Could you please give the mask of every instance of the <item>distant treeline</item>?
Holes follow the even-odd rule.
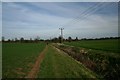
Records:
[[[45,40],[38,38],[38,37],[34,39],[30,38],[31,39],[24,39],[22,36],[19,40],[18,38],[5,40],[5,37],[2,37],[2,42],[22,42],[26,43],[37,42],[45,41],[46,42],[60,42],[60,43],[65,41],[72,42],[70,41],[75,41],[88,40],[100,40],[113,39],[120,39],[120,37],[108,37],[100,38],[96,38],[92,39],[94,38],[88,38],[90,39],[86,38],[78,39],[78,38],[77,36],[74,40],[72,37],[68,37],[68,39],[63,39],[60,37],[57,38],[57,37],[50,39]]]

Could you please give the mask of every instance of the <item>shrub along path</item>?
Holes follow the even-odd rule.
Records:
[[[85,67],[85,66],[80,63],[79,63],[72,58],[67,55],[62,52],[64,51],[58,50],[52,46],[50,45],[48,45],[48,48],[45,54],[45,56],[41,64],[39,72],[37,76],[37,78],[82,78],[80,79],[87,78],[95,78],[98,76],[90,70]]]

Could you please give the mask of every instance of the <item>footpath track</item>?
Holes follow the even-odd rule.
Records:
[[[36,77],[38,73],[40,68],[40,64],[41,64],[44,58],[44,56],[48,48],[48,46],[46,46],[44,50],[41,52],[36,61],[33,67],[26,77],[24,78],[36,78]]]
[[[72,78],[70,77],[77,78],[90,78],[97,79],[95,74],[81,64],[79,63],[69,56],[64,52],[61,50],[57,48],[52,45],[47,45],[45,48],[40,54],[36,60],[36,61],[33,67],[30,72],[29,72],[25,78],[32,78],[34,80],[36,78],[48,78],[50,77],[55,78],[53,77],[58,78]],[[45,64],[42,64],[43,63]]]

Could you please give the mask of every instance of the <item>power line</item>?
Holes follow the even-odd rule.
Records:
[[[63,25],[63,27],[68,27],[68,25],[71,25],[71,24],[74,25],[76,22],[78,22],[78,21],[84,21],[86,17],[90,16],[92,13],[94,13],[100,9],[106,7],[107,5],[111,5],[111,6],[113,5],[112,2],[105,3],[104,5],[103,2],[101,2],[95,5],[94,5],[87,9],[87,10],[81,13],[80,16],[75,17],[73,20],[70,21],[64,25]],[[83,19],[78,19],[82,17]],[[94,8],[93,6],[95,6]],[[81,15],[83,15],[81,16]],[[92,7],[93,7],[93,8]]]
[[[62,26],[66,27],[71,24],[74,24],[80,20],[81,21],[83,20],[90,15],[90,14],[95,12],[101,8],[107,6],[109,4],[111,3],[106,3],[108,4],[106,5],[107,4],[104,5],[103,6],[103,2],[101,2],[99,3],[95,5],[94,5],[86,10],[80,14],[80,16],[75,17],[75,18],[64,25]],[[81,19],[78,19],[82,17],[84,19],[79,20]],[[95,6],[95,7],[94,8],[94,6]]]
[[[83,19],[77,19],[76,22],[73,23],[75,23],[80,21],[84,21],[85,19],[86,18],[91,15],[93,14],[91,13],[94,13],[100,9],[101,8],[97,9],[96,9],[88,14],[87,13],[84,17],[83,15]],[[107,3],[107,5],[102,5],[102,7],[104,7],[110,4],[112,5],[112,3]]]
[[[86,16],[84,15],[89,13],[90,12],[91,12],[92,9],[97,7],[102,4],[98,3],[97,4],[90,7],[81,13],[76,17],[72,18],[74,19],[70,21],[64,25],[64,27],[68,24],[70,24],[77,20],[78,19],[82,16]]]

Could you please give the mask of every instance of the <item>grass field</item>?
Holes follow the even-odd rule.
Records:
[[[2,61],[3,59],[2,63],[3,67],[2,71],[3,70],[2,74],[3,78],[18,78],[26,76],[26,75],[31,69],[33,64],[35,63],[36,57],[38,57],[38,56],[43,49],[44,49],[45,45],[44,43],[3,43],[2,46],[2,52],[3,50],[2,55]]]
[[[112,40],[99,40],[83,41],[69,42],[65,42],[63,43],[68,45],[56,44],[57,43],[47,45],[47,48],[45,48],[45,43],[3,43],[2,46],[2,66],[3,64],[2,71],[3,69],[2,76],[4,78],[22,78],[26,77],[31,70],[32,70],[33,66],[38,58],[38,57],[41,52],[44,53],[43,60],[40,65],[40,69],[38,66],[38,71],[37,78],[78,78],[82,79],[87,78],[100,78],[104,76],[111,78],[111,74],[113,78],[119,76],[120,69],[119,68],[120,64],[119,66],[120,57],[119,54],[115,54],[118,53],[119,53],[118,44],[118,40],[114,40],[116,39]],[[93,66],[89,66],[87,65],[91,65],[92,62]],[[60,51],[56,49],[58,47],[59,50],[60,48]],[[42,52],[44,48],[45,52]],[[64,53],[63,52],[63,51],[67,53],[66,54]],[[75,47],[70,47],[73,46]]]
[[[88,40],[84,41],[86,40],[75,42],[67,42],[63,43],[65,44],[78,47],[82,47],[92,49],[100,50],[113,52],[118,53],[120,52],[120,50],[118,46],[118,40],[117,39],[113,39],[111,40],[92,40],[86,41]]]
[[[2,77],[2,43],[0,41],[0,77]]]
[[[110,40],[86,40],[70,42],[67,42],[63,43],[68,45],[64,45],[59,48],[65,51],[76,59],[77,59],[85,65],[87,64],[83,61],[87,61],[88,58],[88,62],[89,61],[91,60],[95,65],[93,71],[97,73],[100,76],[104,76],[104,78],[108,79],[115,78],[119,78],[120,68],[119,69],[120,65],[120,53],[119,55],[120,51],[118,41],[117,39],[111,39],[113,40],[108,39]],[[85,59],[82,60],[82,58],[85,57],[87,58]],[[92,69],[91,70],[93,69],[90,67],[89,66],[87,67]],[[77,54],[75,53],[79,53],[79,55]],[[71,48],[71,52],[70,50]],[[73,54],[72,52],[73,50]],[[80,57],[82,56],[83,56],[83,57]]]
[[[69,56],[65,54],[58,51],[54,48],[50,46],[49,45],[48,50],[45,54],[45,57],[41,65],[39,74],[38,75],[39,78],[96,78],[96,76],[93,72],[86,68],[81,64],[79,64],[73,59],[69,57],[67,57]]]

